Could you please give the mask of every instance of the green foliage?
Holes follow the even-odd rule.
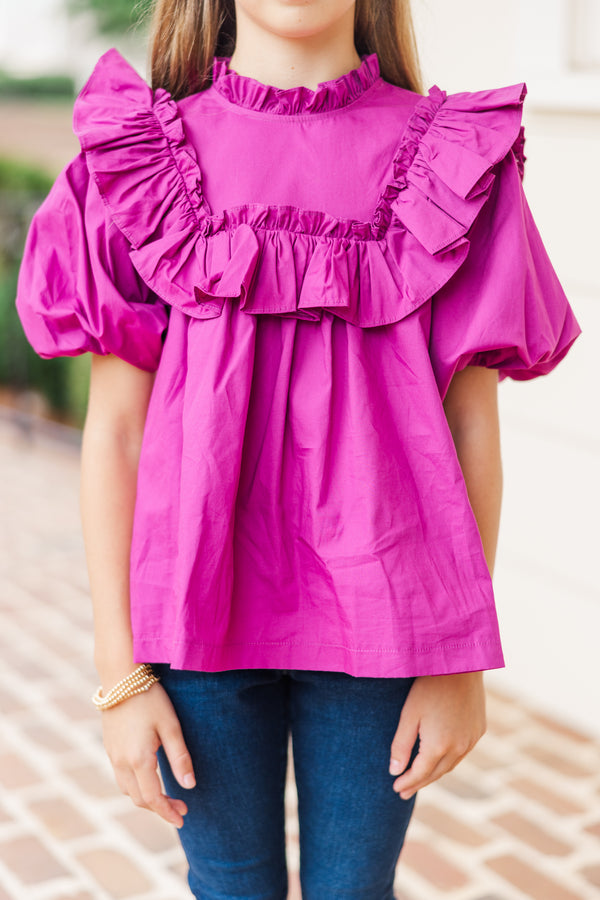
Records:
[[[87,398],[89,359],[85,357],[43,360],[33,351],[24,334],[15,306],[18,272],[26,234],[31,218],[51,187],[53,180],[47,173],[13,160],[0,159],[0,383],[17,390],[32,389],[43,394],[58,417],[76,425],[83,425]]]
[[[115,34],[126,32],[139,23],[147,12],[151,5],[151,0],[67,0],[67,5],[70,11],[75,14],[85,11],[90,11],[95,15],[99,30],[104,33]]]
[[[0,97],[22,98],[24,97],[40,99],[47,99],[64,98],[73,99],[75,95],[75,86],[74,79],[67,75],[48,75],[32,77],[19,77],[11,75],[3,70],[0,70]]]
[[[53,179],[47,173],[29,165],[10,159],[0,158],[0,191],[4,192],[11,191],[26,191],[32,194],[40,196],[40,201],[49,192]]]

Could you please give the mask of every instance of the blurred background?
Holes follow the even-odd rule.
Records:
[[[141,72],[145,71],[146,30],[143,19],[149,5],[146,0],[28,0],[23,4],[0,0],[0,229],[0,399],[78,426],[82,424],[86,401],[88,358],[42,361],[29,349],[14,311],[15,285],[22,246],[30,218],[62,167],[80,151],[71,126],[73,100],[99,57],[109,46],[116,46]]]
[[[506,0],[501,5],[472,0],[417,0],[414,6],[426,84],[435,82],[448,91],[471,90],[525,81],[528,89],[524,107],[526,138],[525,192],[547,250],[583,330],[570,354],[553,373],[527,383],[505,380],[500,386],[505,484],[501,530],[494,581],[507,668],[488,675],[488,681],[587,731],[600,736],[600,668],[596,637],[600,632],[600,579],[596,562],[600,540],[597,510],[600,504],[600,377],[596,363],[596,348],[600,333],[600,268],[598,264],[600,176],[600,0]]]
[[[491,777],[489,797],[461,779],[432,786],[407,853],[411,868],[401,898],[501,899],[587,900],[600,888],[600,853],[592,848],[590,834],[600,837],[600,744],[600,580],[596,566],[600,545],[600,386],[596,342],[600,336],[600,0],[505,0],[501,5],[472,0],[412,0],[426,89],[435,83],[446,91],[479,90],[526,81],[526,194],[547,250],[584,331],[567,357],[551,375],[523,383],[504,381],[500,387],[505,487],[500,541],[494,582],[507,668],[486,674],[491,694],[491,733],[485,750],[470,763],[481,787]],[[0,782],[16,790],[17,800],[0,800],[0,840],[6,832],[13,855],[6,863],[0,850],[0,900],[25,897],[57,900],[139,896],[167,900],[189,895],[180,886],[184,867],[176,842],[153,819],[115,795],[100,745],[98,720],[81,700],[81,683],[94,685],[86,576],[77,515],[77,449],[87,396],[89,358],[40,360],[27,344],[14,309],[17,272],[28,223],[61,169],[80,149],[71,129],[72,102],[102,52],[115,45],[141,74],[146,74],[146,0],[0,0],[0,451],[3,548],[0,553],[0,607],[11,614],[2,621],[0,708],[10,714],[6,753],[0,738]],[[70,787],[105,803],[110,815],[112,851],[85,844],[85,825],[53,793],[36,795],[34,745],[24,735],[35,731],[46,752],[58,754],[57,721],[73,755]],[[520,857],[513,873],[494,881],[513,849],[500,841],[492,867],[468,822],[485,836],[483,807],[502,783],[539,830],[524,838],[522,820],[518,839],[537,846],[533,876]],[[450,841],[463,841],[458,858],[471,875],[462,882],[446,858],[438,865],[420,857],[420,845],[448,829],[448,791],[462,818]],[[48,834],[67,835],[70,827],[79,857],[63,861],[68,877],[54,871],[61,851],[48,843]],[[547,816],[566,820],[572,836],[549,843],[538,832]],[[30,710],[44,720],[50,700],[58,719],[31,723]],[[45,761],[40,771],[63,778],[64,769]],[[10,803],[23,831],[11,832]],[[37,819],[31,818],[27,791],[33,791]],[[128,842],[138,829],[136,852],[127,856]],[[556,877],[559,888],[543,879],[542,868]],[[61,714],[57,697],[72,693]],[[121,860],[113,839],[116,827],[123,851]],[[499,810],[486,806],[485,821]],[[38,875],[49,864],[48,881]],[[24,694],[23,672],[31,679]],[[37,879],[24,888],[33,869]]]

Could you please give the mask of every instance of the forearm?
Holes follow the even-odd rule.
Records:
[[[133,658],[129,592],[130,556],[138,465],[146,410],[148,379],[147,373],[132,373],[125,362],[94,361],[89,405],[82,441],[80,507],[94,619],[95,661],[102,684],[109,687],[133,669]],[[140,381],[144,389],[137,397],[135,390],[128,394],[132,382]]]
[[[414,793],[452,769],[469,752],[485,731],[486,723],[483,671],[469,671],[444,675],[418,676],[409,692],[391,748],[390,773],[397,777],[393,786],[403,799],[408,800]],[[489,572],[493,572],[499,527],[502,486],[502,475],[497,398],[497,372],[477,367],[468,367],[454,375],[444,400],[444,409],[466,485],[468,495],[478,527]],[[418,754],[410,766],[409,761],[417,736],[421,739]]]
[[[493,573],[498,539],[503,485],[499,423],[496,397],[497,385],[496,371],[467,369],[457,375],[445,402],[447,417],[465,482],[470,502],[478,527],[489,572]]]
[[[129,599],[129,563],[137,465],[134,454],[121,443],[119,436],[90,423],[84,431],[82,450],[81,485],[81,515],[93,609],[96,665],[103,683],[112,684],[131,671],[133,662]]]
[[[498,438],[485,422],[476,423],[460,432],[455,439],[455,444],[470,501],[479,530],[489,571],[493,574],[498,539],[502,493],[502,470]]]

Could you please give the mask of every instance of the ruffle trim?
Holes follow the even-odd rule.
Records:
[[[490,194],[495,175],[492,169],[512,149],[517,159],[520,176],[524,177],[524,128],[521,124],[523,104],[527,91],[525,82],[490,90],[449,95],[434,84],[425,97],[418,101],[408,123],[393,162],[393,178],[381,194],[374,220],[380,233],[385,232],[396,219],[404,224],[431,256],[451,247],[467,233]]]
[[[132,245],[131,259],[145,282],[160,298],[193,318],[209,318],[221,315],[225,301],[237,301],[244,312],[275,314],[319,321],[324,309],[362,328],[397,322],[432,297],[460,267],[469,252],[468,231],[489,196],[495,176],[493,168],[512,148],[523,175],[524,139],[521,116],[527,86],[523,83],[491,90],[448,95],[435,86],[418,99],[401,138],[392,164],[392,177],[380,195],[372,222],[337,219],[323,212],[284,206],[243,205],[213,215],[203,196],[201,171],[194,150],[187,141],[177,105],[162,88],[153,92],[114,48],[102,56],[75,104],[74,126],[91,171],[113,220]]]
[[[229,68],[230,57],[214,57],[212,69],[213,88],[230,102],[248,109],[284,115],[310,114],[331,111],[348,105],[357,99],[376,82],[380,75],[378,58],[376,53],[361,57],[361,64],[356,68],[335,79],[319,83],[316,90],[301,86],[284,89],[265,84],[250,77],[241,75]]]

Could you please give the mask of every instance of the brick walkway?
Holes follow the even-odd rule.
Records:
[[[14,159],[38,166],[52,175],[57,175],[64,165],[78,153],[80,149],[78,141],[72,131],[72,101],[46,102],[27,100],[8,100],[0,98],[0,120],[3,126],[0,132],[0,156]]]
[[[0,900],[105,900],[110,897],[143,900],[186,900],[185,865],[175,831],[151,814],[133,807],[116,789],[100,741],[99,717],[88,700],[97,683],[92,664],[91,624],[78,507],[78,446],[46,428],[28,433],[16,427],[8,411],[0,412],[0,506],[2,510],[0,556],[0,701],[2,728],[0,735]],[[421,792],[398,870],[398,900],[589,900],[600,897],[600,745],[495,692],[489,694],[489,731],[468,758],[451,774]],[[287,792],[290,900],[299,900],[297,830],[292,772]]]

